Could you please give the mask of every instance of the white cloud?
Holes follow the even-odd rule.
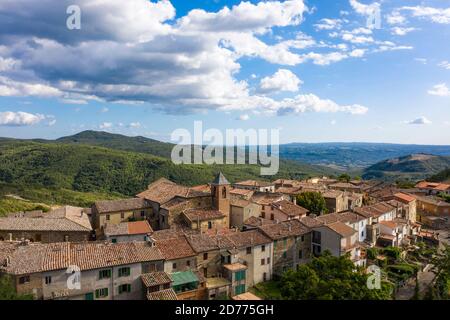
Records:
[[[49,126],[54,126],[56,123],[56,119],[54,119],[50,120],[47,124]]]
[[[103,107],[100,111],[100,112],[105,113],[107,113],[109,110],[109,108],[105,107]]]
[[[446,61],[443,61],[437,65],[448,70],[450,70],[450,62]]]
[[[34,114],[18,111],[20,112],[5,111],[7,112],[0,112],[0,126],[27,126],[36,124],[46,119],[46,116],[39,114]]]
[[[99,128],[103,130],[106,129],[111,129],[113,126],[114,125],[110,122],[105,122],[101,124],[100,123]]]
[[[410,12],[412,16],[429,20],[435,23],[442,24],[450,24],[450,8],[438,8],[422,6],[406,6],[397,10],[400,10]]]
[[[315,29],[318,30],[329,30],[340,29],[342,26],[343,20],[339,19],[333,19],[326,18],[319,20],[320,21],[316,24],[314,24]]]
[[[415,58],[414,60],[421,63],[425,65],[429,62],[428,61],[426,58]]]
[[[445,83],[441,83],[441,84],[434,85],[432,89],[428,90],[428,94],[432,95],[441,96],[450,96],[450,91],[446,84]]]
[[[333,126],[337,124],[337,121],[335,120],[333,120],[329,123]]]
[[[380,4],[377,2],[372,3],[367,5],[361,3],[356,0],[350,0],[349,2],[351,6],[355,11],[357,13],[361,15],[368,16],[372,15],[375,10],[380,7]]]
[[[416,28],[412,27],[394,27],[391,29],[391,33],[394,35],[403,36],[413,31],[417,30]]]
[[[247,114],[243,114],[239,116],[238,119],[238,120],[242,121],[246,121],[250,119],[249,115]]]
[[[66,104],[79,104],[79,105],[83,104],[87,104],[89,103],[85,100],[81,99],[61,99],[60,101]]]
[[[136,129],[141,127],[141,126],[140,122],[131,122],[128,126],[129,128],[133,128]]]
[[[413,125],[423,125],[432,124],[432,122],[425,117],[423,116],[416,119],[409,121],[405,122],[408,124]]]
[[[406,18],[402,15],[401,15],[399,11],[395,10],[392,13],[386,16],[386,20],[388,24],[393,25],[403,24],[407,22]]]
[[[276,73],[271,76],[265,77],[260,81],[260,87],[261,91],[266,92],[284,91],[295,92],[299,90],[299,86],[303,83],[294,73],[289,70],[285,69],[279,69]]]
[[[366,50],[364,49],[355,49],[351,51],[350,54],[351,57],[357,57],[355,58],[362,57],[365,55]]]
[[[345,41],[352,42],[350,43],[357,44],[361,44],[372,43],[375,41],[372,36],[357,35],[353,34],[350,32],[344,32],[342,35],[342,39]]]

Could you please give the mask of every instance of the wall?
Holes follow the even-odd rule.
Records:
[[[191,270],[195,271],[197,268],[196,257],[194,256],[195,257],[190,257],[178,259],[166,260],[164,263],[164,271],[169,274],[174,272]],[[174,269],[173,267],[173,263],[176,263],[176,268]],[[190,265],[188,265],[188,260],[190,263]]]
[[[42,237],[40,242],[45,243],[65,242],[65,236],[68,236],[68,241],[76,242],[89,241],[91,233],[90,231],[81,232],[45,231],[0,231],[0,239],[6,240],[10,240],[10,233],[12,236],[12,240],[16,240],[27,239],[31,241],[36,242],[39,234]]]

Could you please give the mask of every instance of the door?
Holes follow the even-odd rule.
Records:
[[[85,294],[85,300],[94,300],[94,295],[92,291],[91,293],[89,293]]]

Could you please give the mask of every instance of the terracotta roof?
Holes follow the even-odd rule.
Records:
[[[175,196],[175,197],[168,201],[162,205],[161,206],[162,209],[171,210],[172,210],[176,208],[186,208],[190,206],[189,200],[185,199],[178,196]]]
[[[283,200],[275,202],[271,205],[276,208],[285,214],[291,217],[304,216],[308,214],[309,212],[308,210],[291,202],[287,200]]]
[[[187,235],[186,238],[189,243],[195,252],[199,253],[204,252],[223,249],[228,249],[233,248],[234,244],[226,237],[223,235],[215,235],[199,234],[194,235]]]
[[[131,198],[129,199],[113,200],[97,201],[94,205],[98,213],[104,213],[122,211],[126,211],[144,209],[150,207],[148,203],[144,199],[140,198]]]
[[[397,223],[396,223],[393,221],[380,221],[379,223],[392,229],[395,229],[397,227]]]
[[[166,260],[172,260],[196,256],[196,253],[195,253],[184,235],[176,238],[167,239],[163,240],[156,240],[156,247],[159,249]]]
[[[67,219],[45,218],[14,218],[8,217],[6,218],[0,218],[0,230],[5,231],[30,231],[53,232],[90,232],[93,228],[88,228],[77,223]]]
[[[192,222],[200,221],[204,221],[218,219],[225,217],[225,214],[218,210],[212,209],[188,209],[183,212],[184,216],[189,220]]]
[[[296,195],[300,193],[301,193],[301,188],[297,187],[287,187],[283,186],[276,189],[276,192],[291,195]]]
[[[18,274],[23,274],[55,270],[66,269],[71,265],[76,265],[82,270],[96,269],[114,266],[124,265],[149,261],[164,260],[161,252],[155,247],[151,246],[145,242],[115,243],[117,244],[95,242],[73,243],[66,242],[62,243],[20,245],[19,243],[14,243],[15,247],[12,251],[10,246],[3,253],[4,243],[0,242],[0,257],[4,258],[9,257],[10,263],[5,269],[7,273]]]
[[[309,232],[309,229],[302,224],[297,220],[293,220],[287,221],[275,224],[262,226],[258,228],[272,240],[276,240],[281,239],[288,237],[294,237],[298,236],[303,235]]]
[[[238,185],[252,187],[263,187],[274,186],[274,183],[262,181],[250,180],[247,180],[243,181],[237,182],[233,185]]]
[[[305,216],[307,217],[302,217],[299,221],[305,226],[309,228],[312,228],[323,225],[323,222],[322,222],[316,218],[313,218],[309,216]]]
[[[324,224],[329,224],[334,223],[340,221],[339,216],[337,213],[331,213],[329,214],[325,214],[317,217],[316,219],[320,221]]]
[[[235,189],[230,190],[231,195],[232,194],[243,195],[245,195],[251,194],[255,191],[247,189],[233,188]]]
[[[343,182],[339,182],[337,183],[336,183],[329,185],[329,188],[344,189],[361,189],[361,187],[360,186],[356,186],[350,183]]]
[[[210,193],[211,191],[211,186],[208,184],[202,184],[204,185],[200,185],[196,186],[190,188],[193,189],[191,190],[198,191],[206,193]]]
[[[253,216],[244,221],[244,225],[249,226],[256,227],[260,226],[265,225],[275,224],[276,222],[273,220],[267,219],[260,217],[255,217]]]
[[[233,263],[231,264],[225,264],[223,267],[228,270],[233,271],[244,270],[248,268],[246,265],[239,263]]]
[[[412,202],[416,200],[413,196],[403,193],[397,193],[393,196],[403,202],[409,203]]]
[[[200,191],[199,191],[183,186],[177,184],[171,181],[164,178],[160,178],[148,186],[148,189],[138,194],[137,197],[142,198],[161,204],[163,204],[177,196],[184,198],[189,198],[209,196],[211,195]]]
[[[91,223],[88,214],[91,210],[87,208],[76,207],[72,206],[64,206],[59,208],[52,210],[44,215],[43,217],[48,218],[64,218],[72,221],[78,224],[87,229],[92,230]]]
[[[415,187],[418,188],[430,188],[432,189],[438,186],[440,184],[438,183],[423,181],[421,182],[417,183]]]
[[[243,301],[243,300],[247,301],[251,301],[262,300],[261,298],[257,296],[250,292],[246,292],[232,297],[232,300]]]
[[[282,200],[284,200],[286,196],[282,194],[276,193],[258,192],[254,192],[250,200],[255,203],[262,205],[269,205],[275,202]]]
[[[265,236],[257,230],[250,230],[252,231],[240,232],[234,232],[226,235],[227,238],[233,243],[235,247],[240,248],[268,244],[272,242],[271,239]]]
[[[376,218],[382,215],[390,212],[396,209],[396,208],[386,202],[382,202],[369,206],[365,206],[357,208],[354,208],[354,212],[355,212],[367,218],[372,217]]]
[[[128,235],[149,234],[153,232],[152,228],[146,220],[143,221],[123,222],[119,224],[114,224],[108,223],[104,230],[105,235],[109,236]]]
[[[338,220],[344,223],[354,223],[359,222],[366,219],[362,216],[355,213],[351,211],[348,211],[344,212],[338,213]]]
[[[341,197],[345,194],[344,193],[343,191],[335,190],[327,190],[327,191],[322,193],[322,196],[325,198],[335,198]]]
[[[150,287],[160,285],[167,284],[172,282],[172,280],[168,274],[166,272],[162,271],[154,271],[156,272],[146,273],[141,275],[141,278],[143,283],[146,287]]]
[[[159,291],[148,293],[147,294],[147,299],[150,300],[178,300],[177,296],[175,292],[172,288],[168,288],[170,289],[166,289]]]
[[[296,180],[282,179],[278,179],[273,182],[273,184],[275,184],[290,187],[294,187],[298,185],[299,183],[300,182]]]
[[[231,206],[239,207],[243,208],[251,204],[252,203],[248,200],[240,199],[231,199]]]
[[[357,232],[357,231],[352,228],[341,222],[337,222],[326,225],[326,227],[327,227],[343,237],[347,237],[352,235]]]

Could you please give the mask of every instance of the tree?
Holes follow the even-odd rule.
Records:
[[[12,278],[8,275],[2,275],[4,276],[0,276],[0,300],[32,300],[33,296],[30,294],[23,295],[17,294],[13,284],[13,282]]]
[[[314,258],[311,262],[300,266],[296,271],[291,270],[286,272],[282,277],[280,286],[283,299],[292,300],[383,300],[392,298],[392,286],[388,283],[383,281],[380,289],[369,289],[367,285],[368,274],[362,269],[355,266],[348,256],[334,257],[329,252],[325,252],[322,256]]]
[[[328,209],[327,209],[325,200],[321,193],[317,192],[306,192],[299,194],[297,197],[297,204],[305,208],[310,211],[310,213],[318,215],[328,213]]]
[[[427,294],[428,298],[437,299],[450,299],[450,245],[444,245],[443,249],[440,250],[433,258],[431,262],[435,276],[429,287],[429,293]]]
[[[349,182],[351,180],[351,176],[347,174],[341,174],[338,178],[339,181],[344,182]]]

